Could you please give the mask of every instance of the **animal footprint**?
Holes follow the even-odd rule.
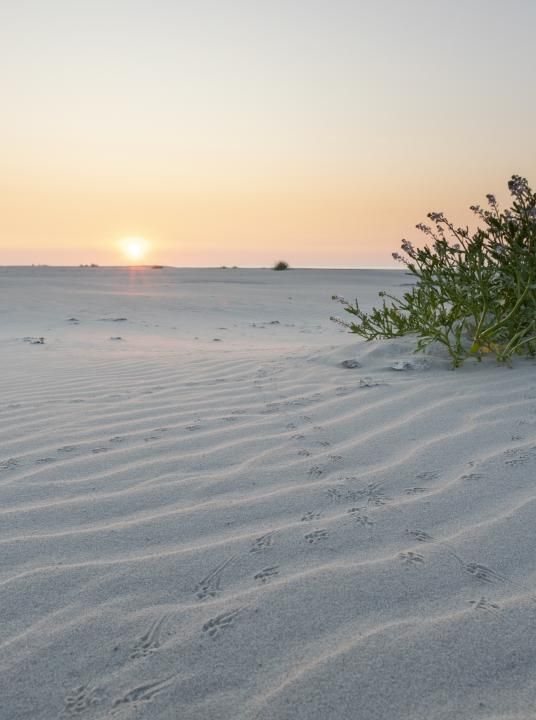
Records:
[[[398,556],[404,566],[408,569],[412,567],[422,567],[425,561],[423,556],[417,553],[410,551],[405,552],[401,552]]]
[[[474,600],[468,601],[473,607],[474,610],[481,610],[498,617],[500,614],[498,611],[500,610],[500,606],[485,598],[486,597],[481,597],[478,601]]]
[[[489,583],[499,582],[497,581],[505,582],[507,581],[505,577],[485,566],[477,563],[463,563],[462,566],[465,571],[479,580]]]
[[[339,502],[350,501],[356,500],[362,496],[361,490],[357,492],[342,485],[326,489],[325,493],[331,501],[339,503]]]
[[[320,529],[312,532],[304,536],[307,542],[311,544],[315,544],[323,540],[327,539],[329,533],[324,529]]]
[[[65,699],[65,711],[64,715],[77,715],[81,713],[99,702],[103,699],[104,694],[102,688],[89,688],[84,685],[81,685],[70,692]]]
[[[90,451],[94,454],[98,454],[107,452],[111,449],[107,447],[97,447],[99,448],[95,448]]]
[[[90,708],[103,700],[104,696],[104,691],[100,688],[89,688],[86,686],[80,686],[72,691],[65,698],[65,716],[72,716],[77,715]]]
[[[298,455],[301,456],[307,457],[311,456],[311,452],[305,449],[300,449],[302,450],[298,451]]]
[[[10,458],[6,460],[1,462],[0,463],[0,470],[7,470],[15,468],[18,464],[18,460],[14,458]]]
[[[370,388],[375,387],[386,384],[382,382],[374,380],[374,379],[370,377],[366,377],[364,378],[359,380],[359,384],[358,387],[361,388]]]
[[[407,495],[418,495],[427,492],[428,488],[422,487],[412,487],[410,488],[406,488],[403,492]]]
[[[413,538],[419,542],[434,542],[434,538],[430,535],[424,531],[419,529],[411,530],[408,529],[404,532],[409,536]]]
[[[275,413],[280,411],[281,405],[279,402],[270,402],[265,405],[265,409],[261,411],[261,414],[266,414]]]
[[[347,512],[355,522],[362,526],[367,527],[373,527],[373,523],[365,513],[365,508],[354,507],[347,510]]]
[[[232,556],[224,561],[199,582],[196,588],[196,596],[199,600],[203,600],[209,597],[215,597],[222,592],[220,586],[223,570],[231,563],[235,556]]]
[[[211,619],[204,624],[202,628],[203,632],[208,634],[210,637],[214,638],[224,630],[232,626],[236,618],[243,608],[239,608],[237,609],[223,613]]]
[[[110,437],[109,442],[116,443],[121,443],[125,441],[125,438],[121,436],[115,436],[111,438]]]
[[[78,448],[75,446],[71,445],[67,445],[61,447],[57,449],[57,452],[65,453],[69,453],[73,452]]]
[[[470,474],[465,474],[461,476],[460,480],[471,481],[475,481],[480,480],[484,478],[484,475],[480,473],[468,473]]]
[[[301,521],[304,522],[308,522],[320,519],[321,515],[321,511],[308,511],[301,517]]]
[[[419,473],[415,476],[417,480],[426,481],[430,481],[435,479],[438,478],[440,473],[437,471],[426,471]]]
[[[323,470],[320,466],[316,465],[314,465],[309,469],[308,473],[309,477],[319,477],[323,474]]]
[[[524,585],[513,580],[483,565],[476,563],[462,563],[462,566],[465,571],[479,580],[488,583],[502,582],[516,587],[524,591],[531,593],[531,590]],[[536,596],[530,593],[530,599],[534,602],[536,602]]]
[[[343,461],[343,456],[335,454],[332,454],[328,456],[328,458],[329,460],[334,463]]]
[[[466,569],[463,561],[456,553],[446,542],[438,541],[430,535],[424,531],[419,529],[414,530],[410,530],[406,529],[405,534],[419,542],[425,542],[434,543],[439,546],[443,548],[454,558],[461,564],[464,569]]]
[[[265,568],[256,574],[255,573],[254,579],[259,581],[264,584],[270,580],[273,577],[279,575],[278,570],[279,566],[274,566]]]
[[[46,457],[44,458],[40,458],[35,460],[35,464],[45,464],[50,463],[55,461],[55,458],[51,457]]]
[[[168,616],[164,614],[153,623],[145,634],[141,636],[135,645],[130,655],[132,659],[148,656],[157,650],[160,646],[160,632],[163,624]]]
[[[367,499],[367,504],[379,507],[388,503],[392,499],[385,495],[379,483],[369,483],[364,489],[357,491],[356,495]]]
[[[514,449],[505,451],[504,455],[510,458],[504,462],[510,466],[514,466],[523,465],[529,462],[531,458],[531,454],[527,452],[522,449]]]
[[[138,686],[128,692],[121,698],[116,699],[113,704],[113,708],[119,706],[117,705],[139,702],[149,701],[158,693],[171,684],[171,682],[174,676],[171,676],[162,680]]]
[[[272,546],[273,542],[273,538],[275,531],[272,531],[258,538],[254,541],[253,545],[250,549],[249,553],[255,553],[263,551],[267,549]]]

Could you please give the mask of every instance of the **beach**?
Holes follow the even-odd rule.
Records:
[[[536,361],[517,358],[509,368],[488,357],[453,371],[444,349],[414,355],[412,338],[366,343],[329,319],[343,310],[330,296],[341,295],[370,310],[383,289],[400,296],[411,281],[402,270],[313,270],[0,267],[0,720],[104,719],[189,720],[522,720],[536,716],[536,489]]]

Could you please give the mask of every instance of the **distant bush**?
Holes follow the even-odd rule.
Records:
[[[277,262],[276,262],[273,267],[272,269],[276,271],[281,271],[289,269],[289,264],[285,261],[281,260]]]
[[[353,304],[338,296],[333,296],[356,320],[346,322],[338,318],[331,318],[368,341],[378,338],[392,338],[412,333],[417,336],[416,352],[423,351],[434,341],[444,344],[451,357],[454,367],[460,366],[466,358],[471,357],[481,360],[483,353],[493,352],[499,362],[509,362],[514,354],[536,355],[536,197],[525,178],[514,175],[507,184],[514,201],[509,209],[501,211],[494,196],[487,194],[488,210],[475,205],[470,208],[484,224],[471,235],[468,228],[455,227],[441,212],[428,213],[434,227],[422,224],[415,226],[429,238],[429,244],[417,249],[405,239],[401,246],[405,256],[393,252],[394,259],[405,264],[409,274],[415,276],[416,284],[399,299],[381,291],[382,306],[367,313],[360,309],[357,300]]]

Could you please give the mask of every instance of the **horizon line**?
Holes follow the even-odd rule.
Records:
[[[210,266],[183,266],[152,264],[142,264],[136,265],[132,264],[118,265],[78,264],[71,264],[59,265],[43,263],[36,263],[32,264],[14,264],[4,265],[0,264],[0,269],[16,268],[55,269],[69,268],[74,269],[87,269],[91,270],[104,269],[152,269],[203,270],[273,270],[273,266],[251,266],[247,265],[239,266],[226,266],[222,265]],[[323,266],[289,266],[284,272],[295,270],[400,270],[404,269],[394,266],[356,266],[338,267],[321,265]]]

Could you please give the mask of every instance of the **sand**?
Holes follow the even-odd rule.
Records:
[[[409,279],[400,271],[309,271],[2,268],[0,272],[0,717],[4,720],[102,719],[229,720],[335,720],[524,719],[536,716],[536,487],[536,362],[516,359],[513,369],[497,366],[492,358],[452,371],[441,348],[415,363],[410,339],[366,344],[328,320],[340,308],[330,300],[332,293],[358,298],[369,308],[382,287],[401,293]]]

